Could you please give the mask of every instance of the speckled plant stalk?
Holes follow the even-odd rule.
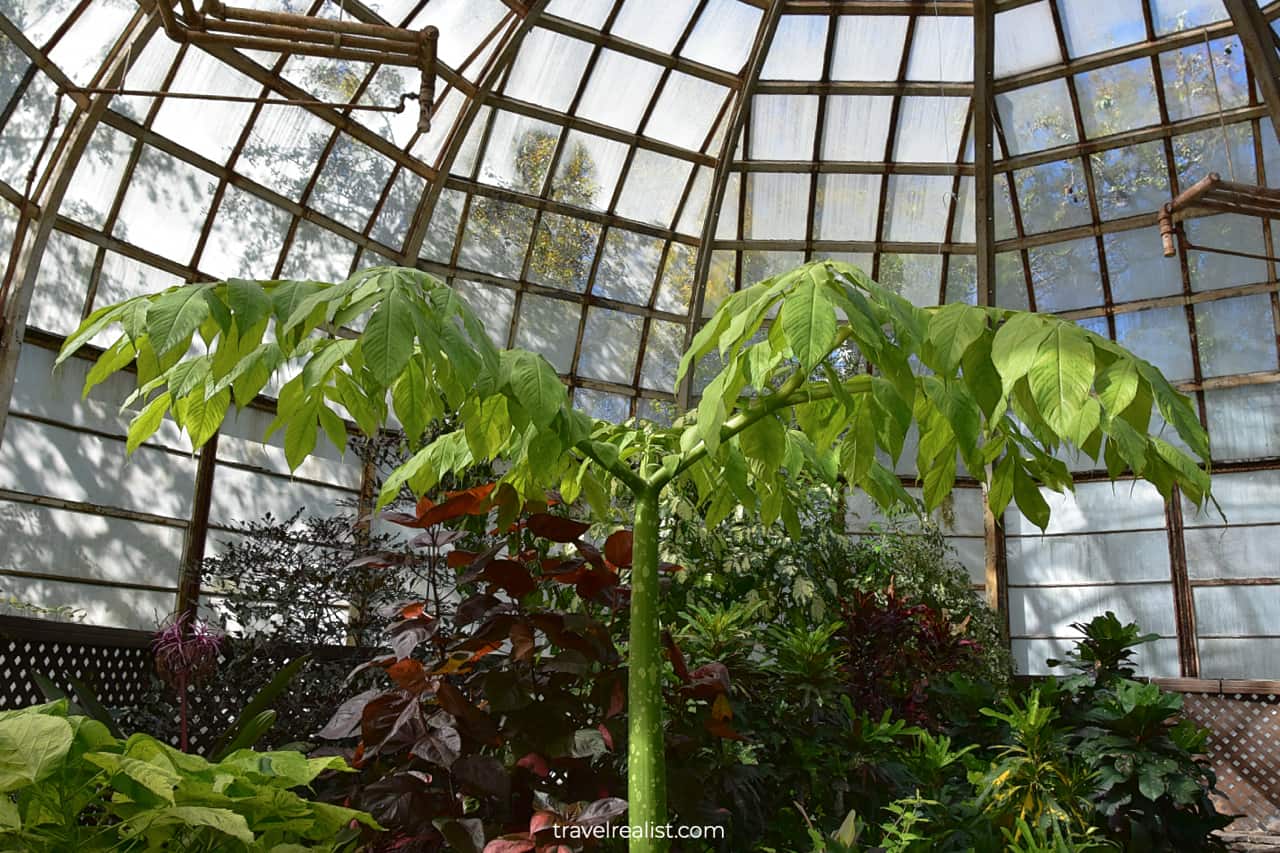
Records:
[[[634,837],[640,827],[658,827],[666,824],[666,784],[662,714],[662,677],[663,669],[659,622],[658,521],[658,488],[649,488],[637,494],[633,534],[631,613],[629,652],[629,690],[628,785],[629,823],[634,828],[629,850],[633,853],[658,853],[667,849],[665,840]]]

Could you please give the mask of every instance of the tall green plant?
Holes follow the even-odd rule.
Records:
[[[449,412],[462,426],[431,441],[386,480],[380,500],[386,503],[407,483],[418,494],[477,462],[502,458],[508,464],[496,494],[501,519],[513,518],[523,501],[557,487],[569,503],[583,495],[600,514],[611,514],[611,491],[629,492],[634,513],[629,699],[629,800],[632,825],[665,824],[658,569],[659,495],[673,485],[696,492],[710,524],[740,505],[794,532],[800,523],[784,483],[803,470],[831,483],[842,477],[886,508],[908,499],[904,488],[879,454],[898,461],[912,425],[918,428],[917,460],[927,508],[935,508],[952,489],[960,459],[969,475],[986,485],[997,518],[1011,501],[1042,527],[1050,511],[1038,488],[1067,489],[1072,478],[1054,452],[1067,443],[1104,462],[1112,477],[1131,470],[1170,495],[1175,486],[1197,504],[1208,498],[1209,478],[1193,456],[1151,433],[1154,407],[1201,461],[1209,458],[1208,440],[1191,405],[1150,364],[1075,324],[1046,316],[959,304],[923,310],[881,287],[852,265],[819,260],[727,297],[682,358],[677,382],[707,360],[719,365],[695,408],[667,427],[639,419],[615,426],[570,408],[563,383],[544,357],[522,350],[498,351],[458,294],[416,269],[382,268],[363,271],[340,284],[297,281],[195,283],[97,310],[64,344],[62,361],[114,323],[125,330],[91,369],[85,391],[126,365],[136,364],[138,390],[127,403],[143,405],[128,434],[132,451],[170,414],[198,448],[217,430],[233,401],[243,407],[287,364],[296,369],[280,391],[274,431],[283,427],[286,456],[297,467],[314,448],[321,429],[341,447],[348,435],[339,407],[370,435],[394,414],[412,439]],[[841,379],[835,366],[853,348],[875,373]],[[666,849],[660,839],[632,841],[637,852]],[[340,331],[367,317],[359,335]]]

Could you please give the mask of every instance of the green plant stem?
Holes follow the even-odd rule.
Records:
[[[632,827],[657,827],[666,824],[666,802],[665,749],[662,716],[663,695],[662,684],[663,674],[659,619],[660,596],[658,562],[659,523],[658,489],[648,488],[636,493],[633,550],[628,698],[629,720],[628,755],[629,766],[628,779],[629,822]],[[634,837],[635,829],[629,847],[630,853],[661,853],[668,848],[665,840]]]

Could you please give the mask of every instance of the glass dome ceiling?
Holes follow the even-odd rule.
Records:
[[[977,299],[973,117],[974,6],[953,0],[815,2],[811,0],[672,0],[660,6],[640,0],[444,0],[286,3],[261,1],[256,6],[439,30],[443,74],[433,129],[421,135],[415,115],[139,97],[110,99],[71,177],[46,254],[81,278],[36,295],[28,325],[60,335],[93,306],[185,277],[343,277],[362,265],[412,263],[449,279],[481,311],[496,342],[540,350],[574,386],[577,404],[607,418],[654,412],[653,401],[673,400],[674,367],[691,330],[732,289],[817,256],[851,260],[919,304]],[[1067,314],[1145,355],[1191,389],[1214,388],[1226,377],[1277,371],[1269,262],[1193,251],[1185,264],[1161,258],[1153,224],[1156,207],[1211,170],[1244,182],[1280,182],[1276,138],[1221,0],[1013,0],[997,4],[993,22],[995,303]],[[174,44],[132,0],[5,0],[1,181],[15,203],[43,138],[59,83],[100,84],[123,66],[128,88],[384,104],[418,88],[417,71],[389,66]],[[1266,256],[1273,238],[1260,219],[1218,217],[1188,226],[1191,241]]]
[[[600,417],[664,416],[697,392],[673,387],[678,356],[701,320],[732,290],[815,257],[849,259],[920,305],[961,300],[1060,313],[1135,350],[1195,397],[1214,444],[1216,489],[1235,512],[1229,549],[1219,521],[1185,519],[1140,488],[1125,497],[1090,482],[1043,540],[1015,517],[1006,520],[1013,634],[1032,660],[1092,603],[1121,601],[1162,635],[1159,671],[1175,673],[1197,654],[1235,668],[1238,618],[1257,621],[1251,661],[1280,655],[1280,599],[1256,585],[1222,586],[1222,572],[1275,576],[1274,563],[1280,487],[1280,326],[1274,225],[1232,213],[1187,221],[1190,247],[1176,258],[1162,258],[1156,210],[1205,174],[1280,188],[1280,148],[1263,93],[1274,80],[1246,63],[1246,54],[1276,58],[1273,32],[1251,28],[1247,45],[1228,12],[1280,19],[1280,3],[1248,0],[498,0],[240,0],[243,5],[440,31],[440,84],[432,130],[420,134],[417,115],[352,111],[343,104],[385,105],[419,89],[418,72],[407,68],[174,43],[159,26],[151,0],[0,0],[0,230],[13,250],[4,292],[29,293],[21,355],[0,357],[0,392],[13,416],[0,449],[0,530],[60,531],[74,544],[103,535],[74,513],[102,513],[126,552],[94,556],[96,571],[144,598],[174,581],[139,576],[134,564],[181,552],[198,470],[176,434],[116,471],[124,449],[87,443],[123,434],[116,416],[76,403],[78,377],[49,387],[51,352],[92,308],[185,280],[238,276],[340,279],[362,266],[413,264],[449,280],[479,312],[496,342],[541,351],[572,386],[574,403]],[[336,457],[312,460],[291,480],[277,450],[256,444],[270,416],[250,411],[218,447],[211,530],[266,506],[278,514],[360,493],[360,467]],[[956,510],[955,541],[982,583],[983,502],[973,489]],[[66,85],[246,96],[251,103],[57,93]],[[974,94],[990,88],[991,160],[976,156]],[[40,553],[22,571],[35,578],[63,571],[73,557]],[[1199,635],[1171,622],[1192,588],[1202,616]],[[337,106],[278,106],[263,98],[317,99]],[[975,59],[991,61],[993,79],[974,81]],[[1053,567],[1083,561],[1086,577]]]

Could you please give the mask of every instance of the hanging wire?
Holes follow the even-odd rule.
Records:
[[[1207,27],[1203,32],[1218,113],[1219,125],[1228,165],[1228,169],[1232,182],[1236,182],[1236,177],[1230,143],[1226,128],[1224,112],[1214,60]]]

